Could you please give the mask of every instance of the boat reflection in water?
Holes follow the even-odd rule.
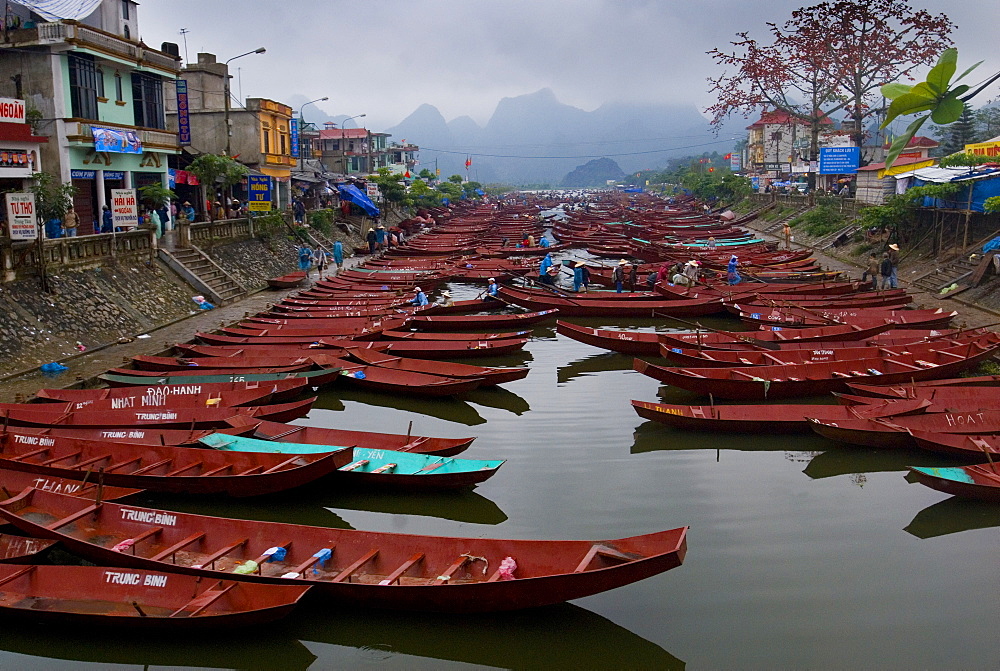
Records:
[[[424,614],[416,619],[412,614],[355,610],[338,615],[333,609],[304,604],[292,617],[304,643],[323,643],[332,647],[310,646],[324,668],[346,668],[366,662],[381,661],[385,667],[408,668],[435,668],[399,658],[409,656],[453,661],[482,666],[517,669],[542,668],[685,669],[685,663],[654,643],[639,636],[602,616],[575,605],[567,603],[538,609],[492,614],[478,614],[473,618]],[[345,658],[341,646],[352,648],[351,658]]]
[[[474,404],[508,411],[518,416],[522,415],[530,410],[530,405],[525,399],[515,393],[500,386],[492,386],[490,387],[482,387],[462,395],[462,398]]]
[[[294,519],[296,524],[342,529],[355,529],[348,522],[327,507],[325,501],[333,497],[332,493],[324,493],[318,489],[324,486],[322,482],[296,491],[293,496],[277,494],[271,496],[247,498],[236,500],[202,497],[149,495],[131,501],[134,505],[201,515],[284,523]]]
[[[468,490],[433,492],[411,492],[399,493],[358,490],[323,495],[321,505],[336,509],[400,515],[412,515],[433,517],[467,523],[487,525],[496,525],[504,522],[509,518],[496,503],[478,493]]]
[[[575,378],[589,374],[610,371],[631,371],[633,356],[610,352],[602,352],[572,362],[566,365],[557,367],[557,380],[558,384],[564,384]]]
[[[968,531],[1000,527],[1000,507],[993,503],[960,498],[952,496],[927,507],[919,512],[903,530],[920,539],[926,539]]]
[[[432,417],[471,426],[482,424],[486,421],[468,402],[454,398],[442,398],[412,397],[395,394],[381,393],[359,389],[333,388],[320,394],[320,400],[315,407],[322,407],[326,396],[333,394],[341,401],[361,403],[367,405],[423,414]],[[323,426],[323,424],[313,422],[309,425]]]
[[[54,663],[53,659],[77,663],[96,664],[103,668],[120,665],[124,668],[173,668],[194,667],[208,669],[280,669],[292,671],[309,669],[318,658],[300,641],[289,627],[290,620],[244,631],[226,632],[224,636],[185,631],[183,637],[167,636],[155,631],[144,632],[134,630],[121,633],[107,627],[71,627],[43,628],[34,623],[19,623],[8,618],[4,625],[4,633],[0,641],[0,661],[4,668],[39,669],[68,668],[70,664]]]
[[[902,475],[908,465],[939,465],[943,462],[941,456],[918,450],[871,449],[843,447],[835,449],[828,449],[815,456],[806,467],[803,472],[812,479],[818,479],[856,474],[899,471]]]
[[[636,417],[640,423],[633,433],[632,454],[660,451],[698,449],[773,452],[785,451],[790,460],[807,460],[815,456],[821,447],[828,447],[829,443],[818,436],[807,436],[787,434],[759,435],[745,435],[734,433],[721,433],[678,430],[653,421],[646,421]]]

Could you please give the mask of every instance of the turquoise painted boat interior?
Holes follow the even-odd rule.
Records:
[[[353,449],[353,460],[340,471],[372,472],[391,464],[396,466],[381,472],[393,474],[439,474],[494,470],[500,467],[505,460],[485,460],[463,459],[385,450],[277,442],[223,434],[213,434],[199,439],[202,444],[215,449],[230,451],[264,452],[288,454],[310,454],[331,452],[343,449]]]
[[[911,467],[912,469],[933,477],[969,484],[976,484],[973,479],[964,469],[955,467]]]

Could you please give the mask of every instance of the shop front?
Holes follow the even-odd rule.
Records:
[[[42,170],[40,159],[40,144],[47,142],[49,138],[33,136],[31,126],[26,123],[24,102],[20,100],[0,98],[0,193],[13,191],[18,192],[25,191],[31,182],[30,178],[33,173]]]

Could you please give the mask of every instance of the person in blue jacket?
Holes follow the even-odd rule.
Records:
[[[498,292],[498,286],[495,278],[492,277],[488,279],[489,284],[487,288],[479,298],[487,301],[497,299],[499,299]]]
[[[740,283],[742,279],[737,270],[739,265],[737,255],[732,255],[727,266],[727,277],[729,285],[736,285]]]
[[[113,214],[108,206],[106,204],[102,209],[102,225],[100,231],[102,233],[109,233],[113,232]]]
[[[337,267],[337,275],[342,270],[344,261],[343,246],[341,241],[337,240],[334,244],[333,249],[333,253],[334,261]]]
[[[422,291],[420,287],[415,287],[416,295],[409,303],[415,306],[420,307],[428,305],[428,300],[426,294]]]
[[[552,277],[548,273],[549,268],[554,264],[550,253],[547,253],[540,263],[539,270],[539,281],[544,284],[554,284]]]
[[[543,248],[548,248],[550,245],[549,241],[546,237],[542,236],[539,242],[539,246]]]

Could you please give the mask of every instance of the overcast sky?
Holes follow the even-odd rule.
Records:
[[[241,85],[244,97],[266,97],[286,102],[297,94],[312,99],[330,96],[329,102],[316,103],[329,115],[366,115],[365,126],[377,130],[395,125],[423,103],[434,104],[448,120],[467,114],[484,125],[500,99],[551,87],[560,101],[590,111],[609,101],[691,103],[703,109],[712,102],[704,79],[718,72],[705,51],[726,45],[742,29],[763,37],[765,21],[783,22],[794,8],[813,3],[794,0],[354,0],[143,0],[139,9],[140,33],[150,47],[172,40],[185,49],[179,29],[187,28],[187,49],[192,61],[200,51],[214,52],[222,61],[264,45],[267,54],[247,56],[231,64],[236,93]],[[959,27],[953,36],[960,53],[960,70],[978,60],[986,61],[969,81],[978,81],[1000,70],[1000,55],[994,48],[1000,17],[999,0],[916,0],[912,5],[948,14]],[[974,100],[978,105],[997,95],[998,86]]]

